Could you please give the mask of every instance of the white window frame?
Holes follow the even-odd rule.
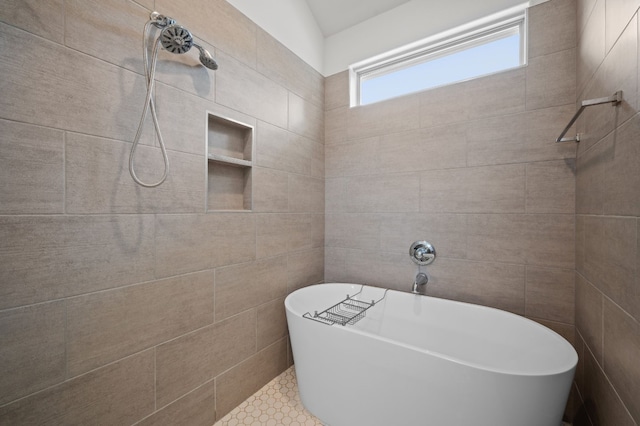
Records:
[[[530,3],[524,3],[504,11],[436,35],[420,41],[355,64],[349,67],[350,77],[350,107],[361,105],[361,98],[360,94],[361,84],[368,79],[377,77],[461,51],[515,34],[520,33],[520,65],[511,69],[527,66],[527,9]],[[469,78],[471,79],[480,78],[487,74]],[[447,84],[455,84],[461,81],[455,81]],[[403,96],[408,93],[396,95]]]

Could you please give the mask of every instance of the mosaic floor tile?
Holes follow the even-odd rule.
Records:
[[[299,397],[294,367],[292,366],[238,406],[217,422],[213,426],[224,426],[257,425],[276,426],[284,425],[291,426],[322,426],[322,423],[304,408]]]

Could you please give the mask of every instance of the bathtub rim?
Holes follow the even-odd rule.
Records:
[[[533,320],[517,314],[497,308],[420,294],[415,297],[425,297],[440,303],[449,303],[462,306],[468,306],[481,311],[497,312],[541,329],[546,333],[550,333],[550,337],[561,340],[571,355],[572,361],[568,365],[546,370],[533,371],[526,371],[506,370],[474,362],[466,361],[459,358],[436,351],[427,349],[355,328],[350,326],[328,325],[315,321],[311,322],[319,326],[334,327],[345,332],[351,332],[376,339],[414,351],[441,358],[453,363],[498,374],[505,375],[528,377],[536,377],[561,375],[576,369],[578,361],[578,355],[574,346],[562,336],[553,330]],[[291,301],[296,293],[300,293],[312,287],[325,286],[353,286],[357,288],[361,286],[380,289],[411,296],[412,294],[385,287],[378,287],[365,284],[331,282],[315,284],[298,289],[290,293],[285,299],[285,307],[287,315],[290,313],[301,319],[310,320],[303,317],[304,312],[300,313],[291,307]]]

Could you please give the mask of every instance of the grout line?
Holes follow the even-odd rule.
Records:
[[[68,342],[69,338],[68,333],[68,302],[69,301],[65,300],[61,303],[64,303],[65,314],[64,333],[64,357],[65,361],[64,370],[64,378],[63,382],[69,379],[69,359]]]
[[[63,197],[62,214],[67,216],[67,188],[68,184],[67,179],[67,131],[63,131],[63,153],[62,176],[63,184],[62,199]]]
[[[158,389],[157,382],[157,370],[158,372],[157,363],[157,345],[153,347],[154,357],[154,410],[155,412],[158,408],[157,400],[158,402],[157,393],[157,387]]]

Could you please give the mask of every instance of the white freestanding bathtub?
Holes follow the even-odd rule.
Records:
[[[324,423],[331,426],[560,426],[577,362],[577,353],[567,341],[544,326],[514,314],[492,308],[390,290],[351,284],[320,284],[295,291],[286,298],[285,304],[300,395],[304,406]],[[330,324],[321,317],[312,319],[302,317],[307,313],[314,315],[358,292],[351,300],[379,301],[365,311],[366,316],[351,325]]]

